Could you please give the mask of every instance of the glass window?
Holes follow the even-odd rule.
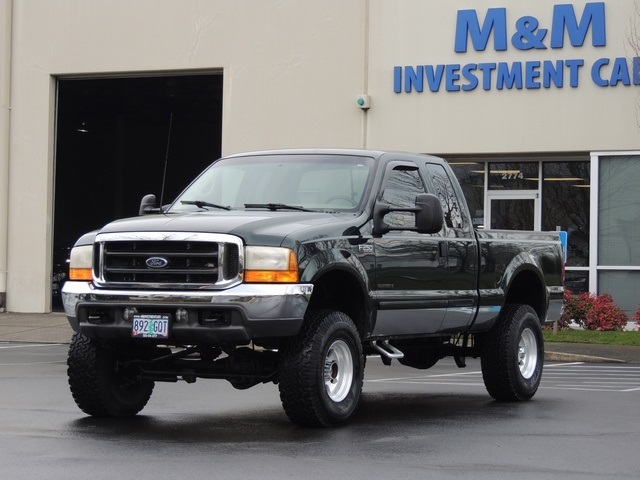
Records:
[[[640,266],[640,190],[637,186],[640,175],[640,156],[616,156],[614,157],[601,157],[599,165],[599,197],[598,264],[605,266]]]
[[[634,314],[640,302],[640,271],[600,271],[598,274],[598,286],[599,294],[607,293],[612,296],[616,304],[622,308],[630,317]]]
[[[537,190],[539,182],[539,162],[520,162],[516,163],[489,163],[489,179],[488,186],[490,190]]]
[[[565,288],[569,290],[574,294],[578,294],[591,291],[589,289],[589,272],[583,271],[566,271],[565,280]]]
[[[524,199],[512,198],[506,199],[496,198],[491,200],[491,229],[521,230],[528,231],[534,230],[535,224],[535,200],[526,198]]]
[[[354,211],[364,203],[373,165],[372,158],[348,155],[315,154],[311,155],[284,154],[230,157],[215,162],[186,189],[172,207],[170,211],[192,211],[198,209],[192,204],[196,201],[242,209],[249,204],[274,204],[281,203],[315,210],[334,211]]]
[[[546,231],[562,230],[567,232],[568,241],[567,262],[567,267],[584,266],[589,266],[589,231],[590,209],[590,162],[586,161],[543,162],[542,210],[542,229]]]
[[[343,165],[326,166],[326,169],[314,169],[302,174],[298,187],[298,196],[304,205],[317,205],[325,207],[334,206],[338,208],[351,208],[357,206],[364,191],[368,178],[369,172],[367,168],[347,168]]]
[[[427,163],[426,166],[429,177],[435,190],[434,194],[439,198],[443,209],[445,220],[445,224],[450,228],[463,228],[462,214],[459,203],[451,182],[443,166],[441,165]]]
[[[383,201],[394,207],[414,207],[417,194],[425,193],[424,185],[417,168],[410,168],[403,166],[397,166],[389,174],[382,197]],[[415,227],[415,214],[407,212],[393,212],[385,215],[385,222],[391,226],[402,227]]]
[[[451,161],[449,164],[457,178],[466,200],[472,219],[473,226],[477,228],[484,228],[484,194],[485,172],[485,164],[483,163],[460,161]]]

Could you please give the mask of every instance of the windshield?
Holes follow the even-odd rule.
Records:
[[[268,155],[222,159],[214,163],[197,178],[178,198],[171,208],[170,212],[189,211],[203,209],[212,210],[229,207],[233,209],[268,209],[273,210],[302,209],[326,211],[357,211],[364,199],[367,184],[370,180],[373,163],[372,158],[348,155],[308,154],[304,155]]]

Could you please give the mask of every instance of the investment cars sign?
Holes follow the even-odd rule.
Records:
[[[560,88],[570,87],[577,88],[583,81],[590,81],[601,87],[611,87],[640,85],[640,56],[629,59],[625,57],[610,58],[603,57],[589,63],[583,58],[569,57],[551,60],[540,58],[524,61],[503,62],[498,61],[394,66],[393,88],[396,93],[421,92],[425,91],[436,92],[443,90],[450,92],[472,91],[480,88],[484,90]],[[594,48],[605,47],[607,43],[606,6],[604,2],[586,3],[582,12],[576,12],[573,4],[560,4],[553,6],[551,20],[547,26],[535,16],[521,16],[510,25],[506,8],[489,8],[482,16],[474,9],[461,10],[457,12],[453,50],[457,54],[464,54],[468,58],[468,51],[482,52],[491,47],[496,53],[512,49],[524,52],[533,50],[541,53],[549,49],[558,50],[567,49],[572,53],[588,44]]]

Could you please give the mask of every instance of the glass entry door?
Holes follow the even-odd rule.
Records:
[[[489,207],[486,211],[487,217],[485,224],[489,229],[524,230],[541,230],[540,213],[540,201],[538,193],[512,192],[501,191],[501,192],[488,192],[488,201]]]

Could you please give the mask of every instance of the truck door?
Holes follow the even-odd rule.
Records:
[[[439,235],[420,234],[406,229],[387,233],[378,238],[373,239],[376,257],[374,289],[373,296],[380,302],[376,323],[372,333],[374,336],[423,334],[437,332],[443,322],[447,306],[447,292],[444,284],[447,274],[441,253],[443,237]],[[422,170],[416,163],[405,161],[392,161],[387,166],[378,199],[395,207],[414,207],[416,195],[426,192]],[[415,217],[413,213],[403,212],[393,212],[386,215],[384,221],[392,227],[415,227]]]
[[[445,244],[441,248],[444,254],[441,258],[446,275],[444,287],[448,294],[448,305],[446,315],[440,331],[459,331],[471,321],[475,312],[478,302],[477,280],[478,264],[478,247],[473,230],[470,216],[460,189],[456,189],[457,183],[453,182],[444,166],[440,164],[425,163],[428,180],[428,193],[433,193],[440,199],[445,218],[441,241]]]

